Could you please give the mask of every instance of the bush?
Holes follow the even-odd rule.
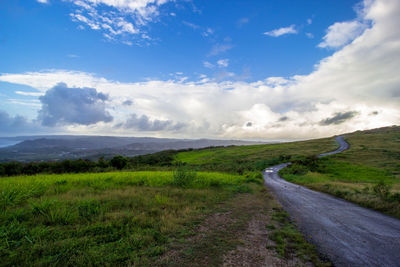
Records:
[[[263,184],[263,174],[262,176],[261,172],[247,172],[244,174],[245,178],[245,183],[250,183]]]
[[[383,200],[387,199],[390,193],[390,190],[391,186],[387,184],[382,180],[373,187],[373,192]]]
[[[179,164],[173,175],[173,185],[180,187],[185,187],[189,186],[193,182],[197,175],[197,173],[186,166],[181,164]]]
[[[291,164],[285,171],[289,174],[300,175],[305,175],[309,170],[309,168],[306,168],[308,167],[301,164],[296,162],[296,163]]]
[[[118,155],[119,156],[114,156],[111,160],[111,165],[115,168],[119,169],[120,170],[127,166],[128,162],[128,159],[122,156]]]

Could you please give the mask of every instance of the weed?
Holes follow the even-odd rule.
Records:
[[[390,190],[391,186],[387,184],[382,180],[381,180],[372,188],[374,193],[382,199],[382,200],[387,199],[390,193]]]
[[[330,264],[320,260],[315,248],[315,247],[306,241],[303,236],[295,227],[291,222],[289,216],[287,212],[280,208],[274,208],[271,218],[272,222],[268,226],[267,224],[267,229],[270,230],[269,237],[275,244],[269,247],[273,248],[277,252],[280,257],[289,258],[293,255],[298,257],[305,262],[310,261],[316,266],[329,266]]]
[[[186,187],[191,185],[195,179],[197,175],[197,173],[193,170],[186,166],[182,164],[179,164],[173,175],[173,185],[180,187]]]

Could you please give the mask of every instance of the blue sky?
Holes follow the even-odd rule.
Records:
[[[0,135],[53,133],[190,137],[245,138],[257,139],[280,138],[309,138],[329,135],[344,131],[382,126],[399,123],[398,80],[389,79],[392,69],[399,66],[397,42],[393,47],[384,46],[385,41],[400,37],[395,29],[387,32],[383,29],[399,22],[399,4],[393,0],[262,1],[138,0],[28,0],[24,1],[2,0],[0,6]],[[379,76],[374,68],[386,70]],[[331,119],[334,123],[324,124]]]

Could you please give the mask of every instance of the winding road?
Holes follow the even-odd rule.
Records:
[[[400,220],[385,215],[359,206],[341,199],[322,193],[285,181],[278,175],[278,171],[290,163],[285,163],[268,168],[263,172],[265,183],[275,194],[278,200],[298,226],[301,232],[316,245],[319,251],[330,259],[335,266],[400,266]],[[341,152],[349,147],[348,143],[340,136],[335,138],[340,145],[340,148],[332,152],[322,154],[318,157],[330,155]]]

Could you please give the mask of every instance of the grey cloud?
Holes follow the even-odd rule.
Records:
[[[129,100],[127,100],[122,103],[122,104],[127,106],[131,106],[133,103],[133,101]]]
[[[329,125],[333,125],[331,124],[337,125],[342,123],[355,117],[358,113],[357,111],[349,111],[347,112],[338,112],[336,113],[331,117],[321,121],[319,124],[324,126]]]
[[[154,120],[150,120],[148,116],[144,115],[140,116],[140,117],[135,114],[132,114],[128,119],[124,125],[125,128],[130,128],[135,129],[141,131],[164,131],[162,130],[171,131],[175,131],[183,128],[186,125],[183,123],[175,123],[171,120],[160,120],[156,119]]]
[[[251,122],[247,122],[246,127],[252,127],[253,123]]]
[[[7,112],[0,110],[0,134],[9,134],[13,133],[30,132],[33,130],[37,130],[37,127],[30,122],[27,121],[24,117],[17,115],[13,117],[8,114]]]
[[[280,118],[279,119],[280,122],[287,121],[289,118],[286,116],[284,116]]]
[[[109,122],[113,120],[113,118],[105,109],[105,102],[108,98],[106,94],[99,93],[93,88],[68,88],[65,83],[60,83],[47,91],[45,95],[39,98],[42,104],[42,108],[39,112],[38,118],[44,126],[50,126],[70,124],[90,125],[101,121],[105,122]]]
[[[368,115],[373,116],[378,115],[380,113],[378,111],[374,111],[372,112]]]

